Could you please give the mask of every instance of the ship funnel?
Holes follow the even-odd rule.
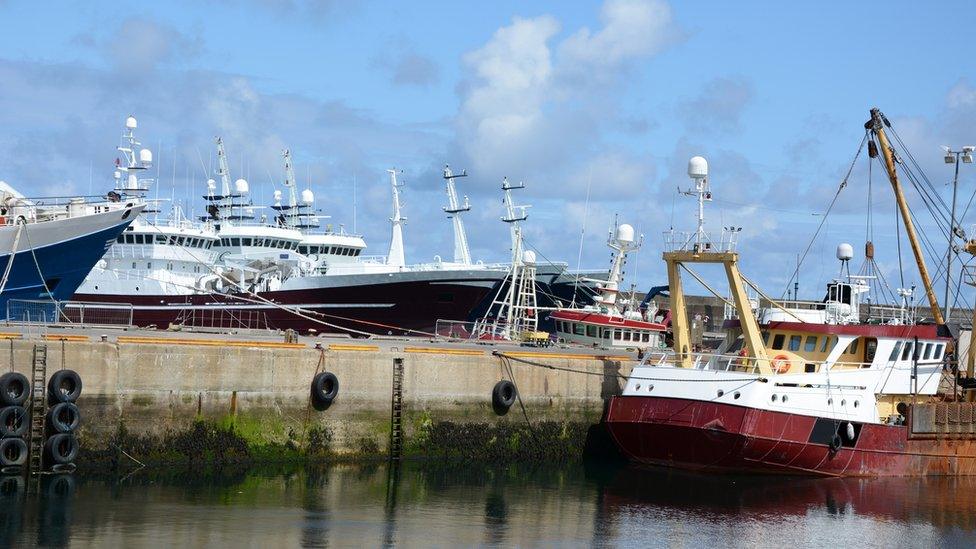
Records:
[[[708,174],[708,164],[705,158],[701,156],[694,156],[689,160],[688,167],[688,175],[693,179],[704,179]]]
[[[634,242],[635,238],[635,231],[632,225],[627,224],[623,224],[617,227],[616,236],[616,240],[620,243],[625,244],[629,244]]]

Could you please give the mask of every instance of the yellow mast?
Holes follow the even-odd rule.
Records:
[[[896,171],[894,155],[884,130],[885,120],[878,108],[872,108],[871,113],[871,120],[868,125],[878,139],[880,148],[885,160],[885,165],[894,193],[916,261],[925,291],[929,301],[934,320],[939,325],[945,324],[936,294],[933,287],[925,262],[922,250],[916,235],[913,222]]]

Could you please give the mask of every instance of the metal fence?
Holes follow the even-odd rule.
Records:
[[[268,329],[269,325],[266,313],[261,311],[245,310],[213,306],[215,307],[195,307],[183,309],[174,323],[181,326],[210,329]]]
[[[20,300],[12,299],[7,301],[6,308],[6,323],[57,325],[64,324],[81,325],[116,326],[131,326],[133,322],[133,305],[125,303],[100,303],[69,301],[58,302],[50,300]]]

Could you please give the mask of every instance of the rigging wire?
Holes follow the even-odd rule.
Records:
[[[866,130],[857,151],[845,176],[838,187],[819,224],[813,236],[810,240],[797,262],[797,266],[794,272],[786,284],[786,288],[781,296],[781,300],[785,297],[792,284],[798,277],[802,264],[825,224],[841,192],[847,185],[851,174],[868,138],[868,131]]]

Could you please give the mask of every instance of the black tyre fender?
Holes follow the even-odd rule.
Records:
[[[52,403],[65,402],[76,402],[82,391],[82,381],[80,376],[74,370],[59,370],[52,375],[48,383],[48,390]]]
[[[16,372],[9,372],[0,376],[0,405],[9,406],[20,406],[24,404],[30,395],[30,382],[24,375]]]
[[[492,391],[492,403],[494,408],[507,410],[516,402],[517,396],[517,390],[513,382],[506,380],[502,380],[496,383]]]
[[[839,433],[835,432],[831,439],[829,443],[829,447],[831,452],[835,452],[839,450],[842,446],[842,441],[841,437]]]
[[[80,424],[81,418],[80,411],[75,403],[67,402],[62,402],[52,406],[48,412],[48,424],[54,433],[70,433],[76,430]]]
[[[0,466],[6,467],[13,466],[22,466],[27,462],[28,454],[28,448],[26,442],[20,438],[5,438],[0,441]]]
[[[50,436],[43,447],[51,463],[58,464],[62,464],[73,463],[77,456],[79,448],[78,442],[74,435],[70,434],[61,433]]]
[[[311,385],[311,396],[314,402],[320,405],[330,405],[338,395],[339,389],[339,381],[336,375],[330,372],[322,372],[314,376]]]
[[[27,433],[29,426],[29,419],[25,408],[21,406],[6,406],[0,410],[0,437],[22,437]]]

